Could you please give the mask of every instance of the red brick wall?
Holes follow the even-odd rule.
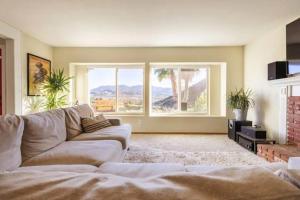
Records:
[[[298,96],[291,96],[293,97],[288,97],[287,114],[287,134],[288,132],[287,139],[289,144],[299,144],[300,146],[300,97]]]

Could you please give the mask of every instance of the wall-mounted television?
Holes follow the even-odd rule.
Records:
[[[300,18],[290,23],[286,26],[286,56],[288,61],[287,74],[290,75],[295,74],[299,74],[300,72]]]
[[[287,60],[300,60],[300,18],[286,25],[286,52]]]
[[[287,73],[288,75],[299,74],[300,72],[300,61],[295,60],[291,60],[289,61],[288,62],[287,69]]]

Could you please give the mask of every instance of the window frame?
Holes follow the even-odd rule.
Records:
[[[114,112],[98,112],[101,113],[111,116],[144,116],[145,114],[145,68],[145,63],[98,63],[96,64],[92,64],[88,66],[87,65],[87,70],[93,69],[110,68],[115,69],[115,80],[116,94],[115,99],[116,107],[116,111]],[[118,73],[119,69],[142,69],[143,71],[143,90],[142,94],[143,98],[143,102],[142,106],[143,108],[142,112],[119,112],[118,105],[118,98],[119,94],[118,87]],[[88,96],[88,104],[91,105],[90,96],[90,92],[89,81],[87,81],[88,91],[87,90]]]
[[[149,68],[150,66],[149,73],[149,116],[152,117],[197,117],[210,116],[210,103],[211,105],[210,98],[210,69],[209,65],[215,64],[219,64],[221,65],[223,63],[209,62],[162,62],[160,63],[149,63]],[[177,85],[177,91],[181,91],[181,78],[180,74],[181,74],[180,69],[193,69],[191,68],[198,69],[206,69],[207,71],[207,80],[206,78],[207,84],[207,112],[203,113],[204,112],[183,112],[179,110],[181,110],[181,92],[179,92],[178,93],[178,99],[180,99],[177,103],[178,103],[178,108],[176,112],[160,113],[156,113],[152,111],[152,79],[153,69],[158,69],[160,68],[171,68],[176,69],[178,70]]]

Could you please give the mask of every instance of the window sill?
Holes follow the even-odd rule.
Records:
[[[195,115],[188,114],[184,115],[183,114],[179,114],[175,115],[177,114],[172,115],[168,114],[152,114],[148,116],[151,117],[156,117],[154,118],[160,117],[167,118],[165,117],[174,118],[227,118],[226,116],[214,115],[199,115],[201,114]]]
[[[110,117],[108,118],[113,117],[144,117],[145,115],[145,113],[102,113],[100,112],[95,114],[103,114],[105,116]]]

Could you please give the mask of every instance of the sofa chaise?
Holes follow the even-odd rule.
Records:
[[[121,124],[119,120],[114,119],[110,120],[113,126],[102,129],[92,133],[84,133],[82,129],[80,121],[81,117],[94,117],[94,112],[87,104],[67,108],[53,110],[24,116],[8,115],[1,122],[2,125],[1,134],[4,139],[0,142],[6,142],[7,135],[16,131],[19,133],[18,144],[14,145],[21,145],[21,166],[28,166],[52,165],[81,164],[86,164],[98,166],[105,162],[110,161],[118,162],[122,161],[127,150],[131,132],[131,126],[126,124]],[[9,153],[4,156],[11,156]]]
[[[154,200],[158,199],[169,200],[197,200],[201,199],[208,200],[256,199],[273,200],[296,200],[300,199],[300,191],[299,187],[300,177],[300,171],[292,171],[282,170],[276,173],[261,167],[222,168],[204,172],[200,171],[188,172],[177,171],[171,172],[165,172],[158,175],[152,174],[145,177],[135,177],[116,175],[111,174],[100,171],[94,166],[89,170],[85,167],[85,171],[79,166],[75,166],[71,172],[64,169],[56,171],[41,171],[37,169],[23,170],[25,171],[16,170],[8,172],[0,172],[0,199],[20,199],[24,200],[28,199],[32,200],[37,199],[63,199],[81,200],[85,199],[114,200]],[[140,164],[140,167],[147,167],[148,164]],[[150,171],[155,171],[157,166],[152,165],[151,167],[156,167]],[[131,169],[131,163],[127,168]]]

